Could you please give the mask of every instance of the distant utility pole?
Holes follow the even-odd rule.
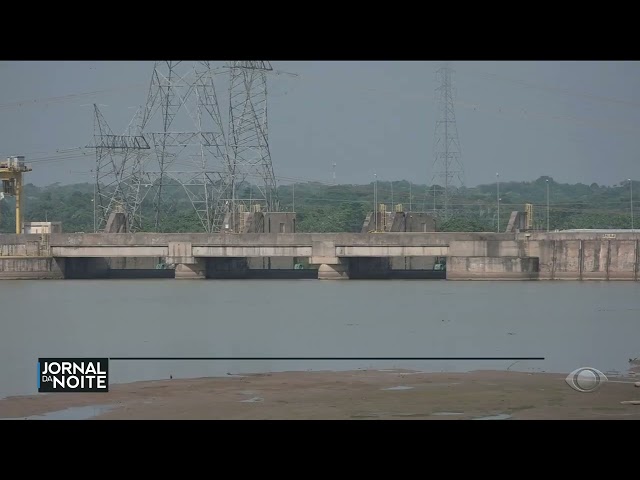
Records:
[[[628,179],[630,186],[630,197],[631,217],[631,224],[632,234],[634,231],[634,224],[633,205],[633,183],[631,179]]]
[[[436,212],[436,188],[434,184],[433,189],[433,206],[434,216]]]
[[[393,182],[392,180],[390,184],[391,190],[391,210],[394,211],[394,201],[393,186]]]
[[[375,229],[376,233],[378,230],[378,217],[377,213],[378,209],[377,200],[377,175],[378,174],[374,173],[374,209]]]
[[[412,184],[413,183],[409,182],[409,212],[413,211],[412,210]]]
[[[497,233],[501,232],[500,231],[500,193],[499,186],[500,186],[499,179],[499,173],[496,173],[497,183]]]
[[[96,184],[94,181],[93,190],[93,197],[92,201],[93,209],[93,232],[95,233],[97,232],[96,215]]]
[[[549,225],[549,210],[550,212],[549,205],[549,180],[547,177],[546,181],[547,193],[547,232],[551,231],[550,230]]]

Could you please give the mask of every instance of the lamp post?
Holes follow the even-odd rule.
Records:
[[[391,195],[391,211],[393,211],[394,207],[394,203],[393,186],[393,180],[390,181]]]
[[[412,184],[413,183],[409,182],[409,210],[411,213],[412,209]]]
[[[377,203],[377,175],[378,174],[374,173],[374,210],[375,228],[375,232],[379,231],[378,230],[378,217],[377,213],[378,208]]]
[[[97,232],[96,217],[96,207],[97,209],[96,202],[96,183],[98,182],[94,182],[93,191],[93,197],[92,201],[93,211],[93,230],[95,234]]]
[[[633,204],[633,190],[632,188],[633,184],[631,179],[628,179],[630,187],[630,206],[631,220],[631,224],[632,234],[634,231],[634,223]]]
[[[549,185],[549,180],[547,177],[546,181],[547,193],[547,234],[550,230],[549,225]]]
[[[436,187],[434,184],[433,189],[433,207],[434,217],[436,214]]]
[[[4,192],[0,191],[0,200],[1,202],[4,198]],[[0,203],[0,221],[1,223],[2,213],[2,206]]]
[[[496,173],[497,183],[497,233],[501,232],[500,231],[500,207],[499,178],[499,173]]]

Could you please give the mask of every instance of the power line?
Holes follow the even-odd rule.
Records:
[[[469,73],[496,78],[525,88],[536,89],[568,96],[618,105],[633,108],[640,108],[640,103],[628,100],[601,96],[586,92],[576,91],[569,88],[564,88],[552,85],[518,79],[491,72],[477,72],[469,71]]]
[[[131,84],[112,88],[87,92],[83,92],[65,95],[23,100],[0,104],[0,109],[4,109],[18,107],[37,106],[47,104],[64,102],[81,98],[92,97],[112,92],[145,87],[147,84]]]
[[[452,105],[478,113],[508,115],[524,120],[544,120],[559,121],[580,126],[586,126],[606,130],[636,135],[640,130],[640,125],[631,125],[627,122],[616,122],[609,120],[605,121],[579,115],[554,114],[547,111],[537,111],[521,107],[517,107],[507,104],[454,100]],[[431,103],[436,102],[429,95],[421,93],[406,93],[376,88],[350,87],[360,93],[371,93],[378,97],[405,99],[413,102],[420,101]],[[321,84],[333,81],[331,79],[322,79]],[[315,81],[312,77],[304,77],[308,80]],[[341,84],[342,89],[346,86]]]

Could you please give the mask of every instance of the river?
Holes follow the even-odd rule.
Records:
[[[287,370],[346,370],[366,368],[457,372],[484,369],[527,371],[570,372],[579,367],[593,367],[607,373],[628,371],[630,358],[640,357],[640,282],[573,282],[567,281],[513,282],[400,281],[236,280],[156,280],[86,280],[0,281],[0,397],[37,394],[36,362],[39,357],[436,357],[545,357],[540,360],[271,360],[110,360],[110,384],[145,380],[199,377]]]

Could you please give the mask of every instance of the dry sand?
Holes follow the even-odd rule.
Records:
[[[640,389],[633,386],[638,376],[615,380],[632,383],[607,382],[597,392],[581,393],[570,388],[565,381],[566,374],[479,371],[468,373],[429,373],[398,371],[363,370],[348,372],[292,372],[181,380],[177,379],[114,385],[105,394],[41,394],[33,396],[13,397],[0,400],[0,418],[25,418],[75,407],[110,405],[111,409],[92,418],[97,419],[437,419],[476,419],[487,417],[498,419],[640,419],[640,406],[621,402],[640,399]]]

